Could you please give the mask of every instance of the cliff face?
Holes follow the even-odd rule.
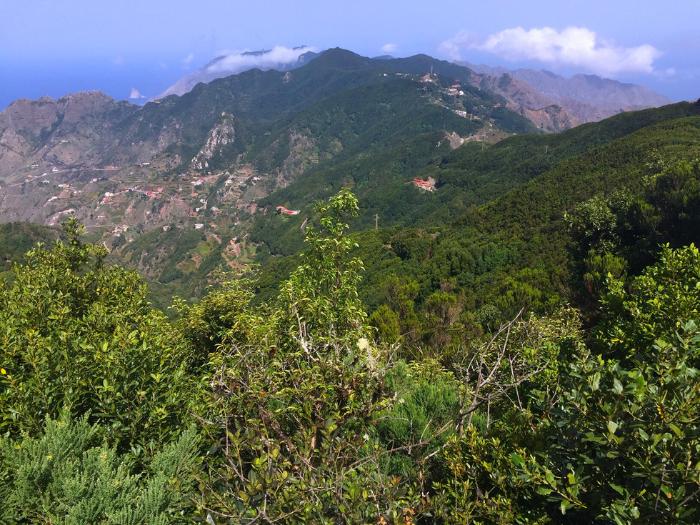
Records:
[[[569,129],[584,122],[578,118],[559,104],[554,103],[552,99],[535,90],[531,86],[508,73],[497,76],[479,74],[474,76],[472,83],[481,89],[494,92],[506,98],[508,108],[520,114],[535,124],[537,128],[549,132],[557,132]]]
[[[220,121],[214,125],[208,134],[206,142],[195,156],[191,159],[191,166],[197,170],[204,170],[209,168],[209,163],[216,155],[221,153],[222,149],[235,141],[235,129],[233,116],[225,112],[222,112]]]
[[[99,92],[84,92],[66,96],[57,100],[42,98],[35,101],[25,100],[16,101],[0,114],[0,178],[10,178],[17,169],[26,165],[41,164],[57,167],[99,164],[118,133],[117,129],[120,122],[137,111],[139,107],[123,102],[118,102]]]

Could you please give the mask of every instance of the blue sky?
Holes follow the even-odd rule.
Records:
[[[340,2],[305,0],[239,2],[219,0],[0,0],[0,108],[19,97],[58,96],[73,91],[97,88],[117,98],[127,98],[132,87],[149,97],[159,94],[175,80],[222,52],[307,44],[319,49],[340,46],[371,57],[389,50],[395,57],[423,53],[435,56],[496,65],[538,67],[562,73],[591,72],[646,85],[676,100],[700,98],[700,1],[696,0],[587,0],[529,1],[479,0],[404,1],[386,0]]]

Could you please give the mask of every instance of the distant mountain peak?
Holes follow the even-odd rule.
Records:
[[[371,62],[371,59],[362,56],[346,49],[338,47],[328,49],[320,53],[315,60],[316,60],[318,64],[330,64],[343,67],[364,66]]]
[[[646,87],[601,77],[597,75],[580,73],[568,78],[546,70],[521,69],[509,70],[502,67],[494,67],[461,63],[483,75],[482,84],[490,86],[509,100],[512,108],[524,113],[552,105],[560,106],[569,119],[571,125],[601,120],[621,112],[661,106],[670,103],[670,100]]]

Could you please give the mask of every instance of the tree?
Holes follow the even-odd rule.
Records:
[[[519,466],[525,462],[520,456],[521,448],[539,449],[541,416],[533,411],[552,396],[558,381],[557,372],[559,355],[562,350],[576,344],[581,338],[580,323],[577,313],[568,307],[542,319],[532,315],[523,318],[521,314],[501,327],[480,344],[475,344],[464,352],[462,362],[456,362],[454,375],[461,383],[458,412],[455,416],[455,430],[441,447],[437,456],[443,475],[435,480],[431,508],[433,514],[448,523],[504,523],[535,524],[548,523],[547,510],[530,479],[521,475]]]
[[[217,453],[211,459],[211,489],[206,504],[213,514],[237,523],[276,522],[352,523],[372,521],[399,512],[413,498],[410,485],[401,487],[380,466],[385,454],[373,431],[373,421],[389,403],[382,395],[382,381],[386,366],[384,353],[369,340],[366,316],[356,290],[362,263],[351,255],[354,244],[346,235],[346,218],[357,212],[357,200],[347,189],[318,206],[318,225],[306,231],[307,248],[300,266],[282,286],[277,302],[240,309],[236,322],[210,359],[212,392],[208,410],[203,414],[208,432],[216,444]]]
[[[341,342],[355,344],[359,338],[366,337],[366,314],[357,290],[363,268],[362,262],[359,258],[351,256],[351,251],[358,247],[345,233],[350,226],[344,221],[357,215],[359,209],[357,199],[349,190],[344,189],[324,203],[317,205],[318,224],[307,227],[305,241],[307,248],[302,257],[302,262],[281,287],[280,298],[280,308],[288,314],[284,326],[292,330],[285,335],[291,344],[323,346],[327,342],[334,344]]]
[[[441,291],[435,291],[426,299],[425,306],[425,314],[426,338],[429,345],[435,348],[443,349],[451,343],[454,335],[460,330],[454,326],[458,319],[463,307],[459,297],[452,293]]]
[[[601,297],[603,317],[596,336],[597,344],[623,358],[639,353],[650,354],[650,349],[659,338],[672,341],[688,320],[700,320],[700,252],[693,244],[681,249],[673,249],[668,245],[663,246],[657,263],[644,270],[642,274],[627,281],[619,278],[609,278],[606,292]]]
[[[390,344],[397,343],[401,340],[401,329],[398,315],[387,305],[382,305],[373,312],[369,319],[370,324],[377,330],[377,335],[379,340]]]

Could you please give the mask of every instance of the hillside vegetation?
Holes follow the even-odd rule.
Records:
[[[700,359],[700,253],[695,246],[700,228],[700,164],[696,158],[699,117],[683,117],[655,123],[564,161],[489,203],[469,209],[452,224],[430,230],[405,229],[349,234],[361,211],[357,198],[346,188],[317,205],[305,230],[304,249],[269,300],[256,295],[266,275],[230,279],[194,304],[175,301],[176,319],[169,319],[147,302],[147,287],[135,273],[105,263],[106,249],[84,242],[78,222],[66,222],[63,241],[31,250],[0,291],[0,520],[7,522],[148,523],[660,523],[696,524],[700,505],[700,465],[698,368]],[[384,280],[387,300],[369,316],[361,296]]]
[[[63,231],[16,222],[0,228],[0,523],[242,524],[696,524],[700,512],[700,101],[621,115],[554,135],[540,133],[497,95],[472,87],[470,70],[422,56],[384,62],[333,49],[292,72],[254,71],[220,79],[138,109],[122,106],[101,145],[109,176],[80,168],[51,171],[71,180],[52,201],[36,194],[59,186],[26,173],[2,186],[6,205],[50,215]],[[449,94],[455,81],[464,82],[459,97]],[[426,190],[411,183],[413,176],[428,181]],[[107,219],[130,221],[114,229]],[[157,146],[155,158],[141,156]]]
[[[249,263],[257,248],[249,237],[253,221],[259,217],[272,215],[277,204],[296,209],[311,205],[317,197],[328,197],[348,181],[343,174],[362,168],[366,182],[380,193],[389,184],[408,183],[408,176],[443,158],[451,149],[466,140],[496,141],[512,134],[538,131],[528,119],[508,109],[503,97],[470,85],[471,72],[466,68],[424,56],[392,60],[372,60],[341,49],[331,49],[291,72],[253,70],[201,84],[181,97],[171,96],[138,107],[114,101],[99,93],[80,93],[56,100],[18,101],[0,114],[0,131],[6,139],[0,145],[0,220],[58,225],[70,214],[84,223],[91,239],[106,244],[118,261],[144,273],[159,288],[154,297],[164,307],[174,293],[193,299],[201,296],[206,283],[216,281],[216,270],[237,268]],[[320,173],[325,194],[310,193],[306,198],[266,199],[273,191],[301,181],[319,181]]]
[[[381,190],[365,190],[360,184],[350,186],[369,202],[381,198],[385,208],[362,208],[363,216],[354,223],[368,273],[360,292],[371,310],[389,302],[395,278],[414,290],[412,301],[421,310],[431,294],[447,292],[461,310],[486,310],[503,322],[524,306],[543,313],[558,303],[576,300],[581,284],[575,272],[576,261],[570,249],[574,241],[568,218],[584,200],[617,196],[631,201],[653,190],[645,186],[662,163],[700,158],[700,105],[685,103],[654,110],[622,115],[552,136],[516,136],[483,150],[477,145],[465,145],[422,173],[436,178],[438,191],[428,194],[402,184],[384,186]],[[273,284],[296,263],[278,255],[292,255],[300,244],[302,216],[283,220],[275,217],[261,220],[254,231],[254,238],[261,240],[276,257],[264,258],[263,282]],[[387,216],[380,213],[379,226],[388,223],[394,227],[373,229],[375,213],[388,209]],[[648,242],[646,249],[653,251],[657,240]],[[312,185],[299,190],[313,192]],[[283,192],[296,191],[293,184]]]
[[[31,249],[37,242],[49,242],[55,240],[58,233],[56,230],[28,223],[10,223],[0,224],[0,277],[11,269],[13,263],[22,261],[25,253]]]

